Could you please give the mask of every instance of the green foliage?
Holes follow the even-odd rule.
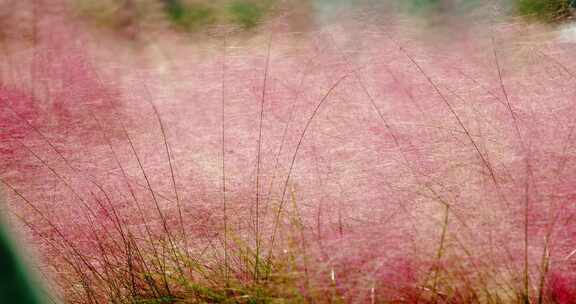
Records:
[[[114,0],[101,0],[97,1],[87,0],[72,0],[75,10],[83,17],[97,25],[117,30],[129,28],[133,25],[144,24],[148,25],[158,19],[158,12],[169,21],[171,25],[178,29],[191,32],[204,29],[208,26],[220,24],[228,24],[232,23],[246,30],[256,27],[266,16],[270,12],[273,5],[278,4],[279,0],[155,0],[124,1]],[[298,6],[299,1],[295,1],[290,7]]]
[[[192,4],[183,2],[182,0],[164,0],[166,13],[168,18],[172,23],[185,30],[195,30],[207,25],[213,24],[217,22],[228,21],[238,25],[244,29],[250,29],[258,25],[268,10],[272,0],[255,1],[235,0],[231,2],[224,2],[223,5],[214,5],[212,6],[207,3],[200,2]]]
[[[439,5],[439,0],[412,0],[411,3],[412,6],[416,8],[424,8],[424,9]]]
[[[205,5],[199,4],[189,5],[185,5],[179,0],[171,0],[166,2],[165,10],[168,17],[175,25],[187,30],[192,30],[204,25],[212,24],[215,20],[215,11],[211,8]]]
[[[42,304],[46,302],[41,300],[39,292],[42,288],[35,283],[27,268],[18,256],[18,252],[15,249],[12,242],[5,231],[0,227],[0,303]]]
[[[520,15],[544,21],[552,21],[561,19],[569,15],[569,9],[571,5],[570,0],[517,0],[516,7],[517,11]]]
[[[173,297],[167,296],[161,296],[163,297],[159,297],[147,299],[140,298],[142,299],[133,299],[133,302],[139,304],[162,304],[175,303],[176,301],[177,300]]]
[[[452,14],[460,14],[469,12],[471,10],[476,8],[484,2],[481,0],[461,0],[457,1],[457,5],[447,5],[447,0],[396,0],[396,3],[399,3],[400,7],[409,12],[415,14],[427,14],[431,13]]]
[[[228,6],[228,11],[233,21],[241,26],[245,29],[249,29],[255,27],[261,20],[264,14],[264,9],[260,6],[255,3],[246,1],[235,1]]]

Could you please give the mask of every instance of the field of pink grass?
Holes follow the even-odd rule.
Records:
[[[274,19],[257,33],[213,37],[195,43],[181,36],[168,34],[149,41],[126,42],[116,36],[90,31],[57,10],[38,17],[32,40],[5,43],[0,63],[0,178],[7,216],[25,232],[27,243],[37,254],[54,302],[83,303],[570,303],[576,302],[576,228],[575,223],[576,169],[574,144],[576,80],[575,44],[556,40],[550,28],[502,19],[490,24],[429,28],[409,19],[395,18],[380,22],[361,18],[296,34]]]

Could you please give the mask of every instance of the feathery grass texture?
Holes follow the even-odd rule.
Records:
[[[294,32],[279,18],[251,37],[225,37],[190,45],[171,35],[139,45],[92,31],[68,18],[65,9],[38,15],[33,48],[7,44],[0,61],[0,184],[8,203],[2,207],[40,255],[42,270],[57,300],[72,303],[572,303],[576,297],[575,161],[574,130],[576,68],[573,44],[559,43],[550,31],[525,23],[461,25],[447,37],[441,28],[420,28],[407,17],[387,18],[384,25],[365,16],[304,33]]]

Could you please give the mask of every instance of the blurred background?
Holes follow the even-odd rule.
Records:
[[[67,0],[57,1],[35,0],[1,0],[0,5],[0,38],[15,38],[19,39],[32,36],[34,6],[42,5],[42,11],[47,6],[59,7],[55,3],[61,3],[69,13],[82,21],[101,29],[113,31],[128,38],[137,39],[144,33],[149,34],[168,30],[175,33],[216,35],[224,32],[245,33],[253,32],[266,21],[280,17],[295,32],[302,31],[340,19],[355,12],[370,11],[379,11],[383,19],[390,12],[419,17],[424,21],[438,23],[442,20],[464,15],[469,16],[482,12],[484,19],[487,13],[493,16],[516,16],[542,23],[563,23],[571,20],[576,0],[495,0],[491,1],[477,0],[97,0]]]

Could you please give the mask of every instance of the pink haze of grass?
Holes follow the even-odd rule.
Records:
[[[347,302],[394,301],[411,303],[428,299],[463,304],[484,293],[511,303],[527,289],[530,299],[543,298],[544,303],[572,303],[576,297],[576,230],[574,226],[576,169],[574,154],[575,80],[574,44],[556,42],[541,29],[521,24],[503,24],[491,30],[461,31],[448,38],[430,39],[416,27],[400,22],[385,26],[357,24],[294,34],[276,24],[260,35],[195,45],[170,37],[139,49],[111,38],[96,38],[76,24],[57,15],[40,18],[35,48],[6,49],[2,61],[0,96],[0,173],[10,212],[29,235],[42,260],[42,268],[64,298],[77,300],[79,280],[64,258],[71,255],[68,241],[98,269],[97,238],[114,238],[113,208],[124,225],[145,239],[145,223],[159,239],[165,225],[175,236],[181,234],[180,217],[188,239],[186,249],[196,254],[204,250],[205,264],[221,259],[225,199],[228,229],[234,229],[236,238],[255,248],[257,234],[263,261],[269,253],[288,260],[293,250],[305,252],[297,261],[295,272],[305,271],[314,288],[326,291],[326,302],[335,294]],[[242,281],[252,281],[250,270],[232,263],[232,276]],[[292,240],[289,222],[295,216],[301,219],[302,233]],[[300,282],[303,295],[311,287]],[[486,295],[476,302],[490,301]]]

